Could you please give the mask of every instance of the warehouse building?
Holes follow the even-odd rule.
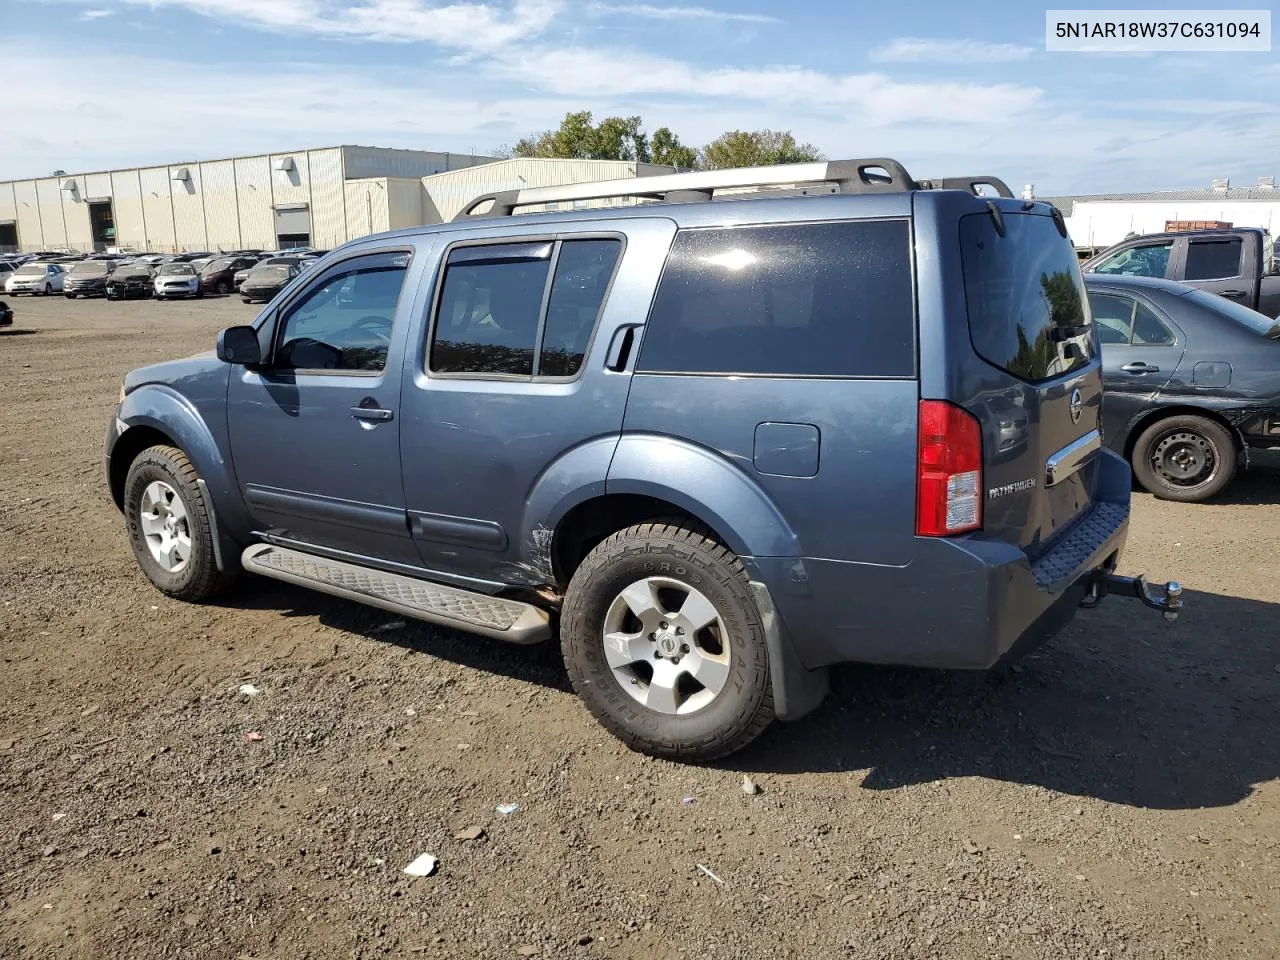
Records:
[[[0,251],[71,250],[83,252],[113,248],[155,252],[210,251],[308,246],[326,249],[367,234],[450,220],[477,196],[504,190],[669,173],[673,168],[625,161],[533,159],[500,160],[472,155],[348,146],[261,155],[0,183]]]
[[[84,252],[116,247],[163,252],[196,250],[269,249],[298,245],[328,248],[369,232],[374,191],[405,191],[416,196],[422,177],[486,162],[493,158],[474,155],[345,145],[261,155],[0,182],[0,250],[70,249]],[[406,180],[413,188],[387,186]]]
[[[1132,235],[1161,232],[1180,224],[1211,223],[1240,227],[1260,227],[1275,235],[1280,228],[1280,190],[1276,189],[1274,177],[1260,177],[1255,186],[1231,186],[1227,179],[1214,180],[1208,188],[1177,190],[1035,198],[1053,203],[1062,213],[1074,246],[1085,251],[1103,249]],[[1029,184],[1024,190],[1024,197],[1035,194]]]

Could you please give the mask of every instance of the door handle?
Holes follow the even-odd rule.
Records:
[[[362,406],[350,407],[353,417],[360,420],[376,422],[386,422],[393,420],[394,414],[392,410],[382,408]]]
[[[1126,373],[1137,374],[1152,373],[1159,372],[1159,367],[1156,365],[1151,365],[1141,361],[1124,364],[1120,369]]]
[[[1246,297],[1246,291],[1240,290],[1228,290],[1222,291],[1221,295],[1225,297]]]
[[[636,336],[641,326],[637,324],[628,324],[618,329],[615,333],[607,354],[605,364],[607,370],[614,372],[624,372],[631,357]]]

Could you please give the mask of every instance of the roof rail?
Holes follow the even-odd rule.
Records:
[[[980,176],[916,182],[901,163],[888,158],[856,159],[702,171],[500,191],[479,196],[466,205],[454,220],[512,216],[519,207],[551,203],[599,200],[622,197],[661,202],[697,202],[727,197],[716,191],[758,189],[792,195],[813,193],[896,193],[922,189],[964,189],[977,194],[981,186],[992,186],[1000,196],[1012,198],[1013,194],[999,178]],[[827,189],[811,190],[805,185],[829,184]],[[476,210],[486,204],[492,205],[481,213]],[[741,192],[727,195],[741,197]]]

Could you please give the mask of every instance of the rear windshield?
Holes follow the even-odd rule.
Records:
[[[190,276],[195,274],[195,269],[188,263],[169,263],[160,267],[159,272],[160,276]]]
[[[1004,214],[1006,236],[1000,237],[992,215],[984,213],[961,217],[960,234],[970,336],[975,349],[985,360],[1017,377],[1033,383],[1061,376],[1087,364],[1093,355],[1090,314],[1076,254],[1069,240],[1060,234],[1051,217],[1027,214]]]
[[[1197,289],[1192,289],[1185,295],[1187,299],[1232,321],[1259,335],[1275,338],[1280,337],[1280,322],[1232,300]]]
[[[230,268],[235,261],[234,258],[226,257],[213,260],[201,268],[201,272],[205,274],[217,272]]]

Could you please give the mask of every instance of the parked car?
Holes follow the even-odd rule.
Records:
[[[1182,501],[1203,501],[1221,492],[1257,451],[1280,449],[1280,322],[1227,299],[1170,281],[1092,274],[1085,276],[1095,327],[1102,346],[1105,391],[1103,426],[1107,445],[1130,461],[1139,484],[1159,498]]]
[[[0,259],[0,289],[3,289],[3,285],[8,279],[22,264],[22,262],[14,259]]]
[[[69,299],[74,299],[79,296],[105,296],[108,278],[115,266],[114,262],[102,260],[88,260],[69,266],[63,289],[64,296]]]
[[[202,297],[204,294],[197,271],[190,262],[170,262],[160,265],[156,270],[153,285],[155,299],[160,300],[175,298]]]
[[[220,294],[226,294],[236,287],[235,278],[238,273],[243,270],[246,276],[249,270],[258,263],[252,256],[229,255],[213,259],[200,270],[200,284],[205,291]]]
[[[10,294],[27,293],[33,295],[43,294],[47,295],[62,291],[66,273],[63,265],[39,261],[33,261],[22,265],[5,281],[5,291]]]
[[[14,322],[14,315],[10,306],[5,301],[0,301],[0,327],[11,326]]]
[[[252,267],[240,286],[240,293],[244,303],[267,302],[303,271],[300,264],[295,258],[271,258]]]
[[[1031,647],[1111,589],[1176,616],[1180,587],[1158,593],[1113,572],[1128,532],[1129,464],[1101,446],[1102,373],[1078,265],[1061,215],[1048,205],[959,189],[926,189],[893,160],[875,159],[645,178],[647,198],[725,187],[828,181],[841,195],[749,198],[507,216],[521,204],[632,196],[636,179],[530,190],[488,198],[496,215],[360,239],[301,277],[251,324],[222,331],[216,352],[130,372],[108,423],[107,477],[141,569],[161,591],[191,602],[214,597],[239,568],[517,644],[549,639],[557,622],[569,678],[594,715],[629,745],[652,754],[705,761],[743,747],[774,719],[799,717],[823,699],[828,665],[846,660],[977,669]],[[1018,439],[998,449],[1004,411],[985,402],[997,394],[1030,411]]]
[[[106,298],[112,300],[143,298],[151,298],[154,294],[155,269],[144,259],[118,266],[109,276],[106,287]]]
[[[1096,274],[1165,278],[1203,289],[1273,317],[1280,313],[1280,268],[1272,237],[1264,230],[1253,228],[1234,228],[1152,234],[1131,238],[1109,248],[1085,263],[1083,271]]]

